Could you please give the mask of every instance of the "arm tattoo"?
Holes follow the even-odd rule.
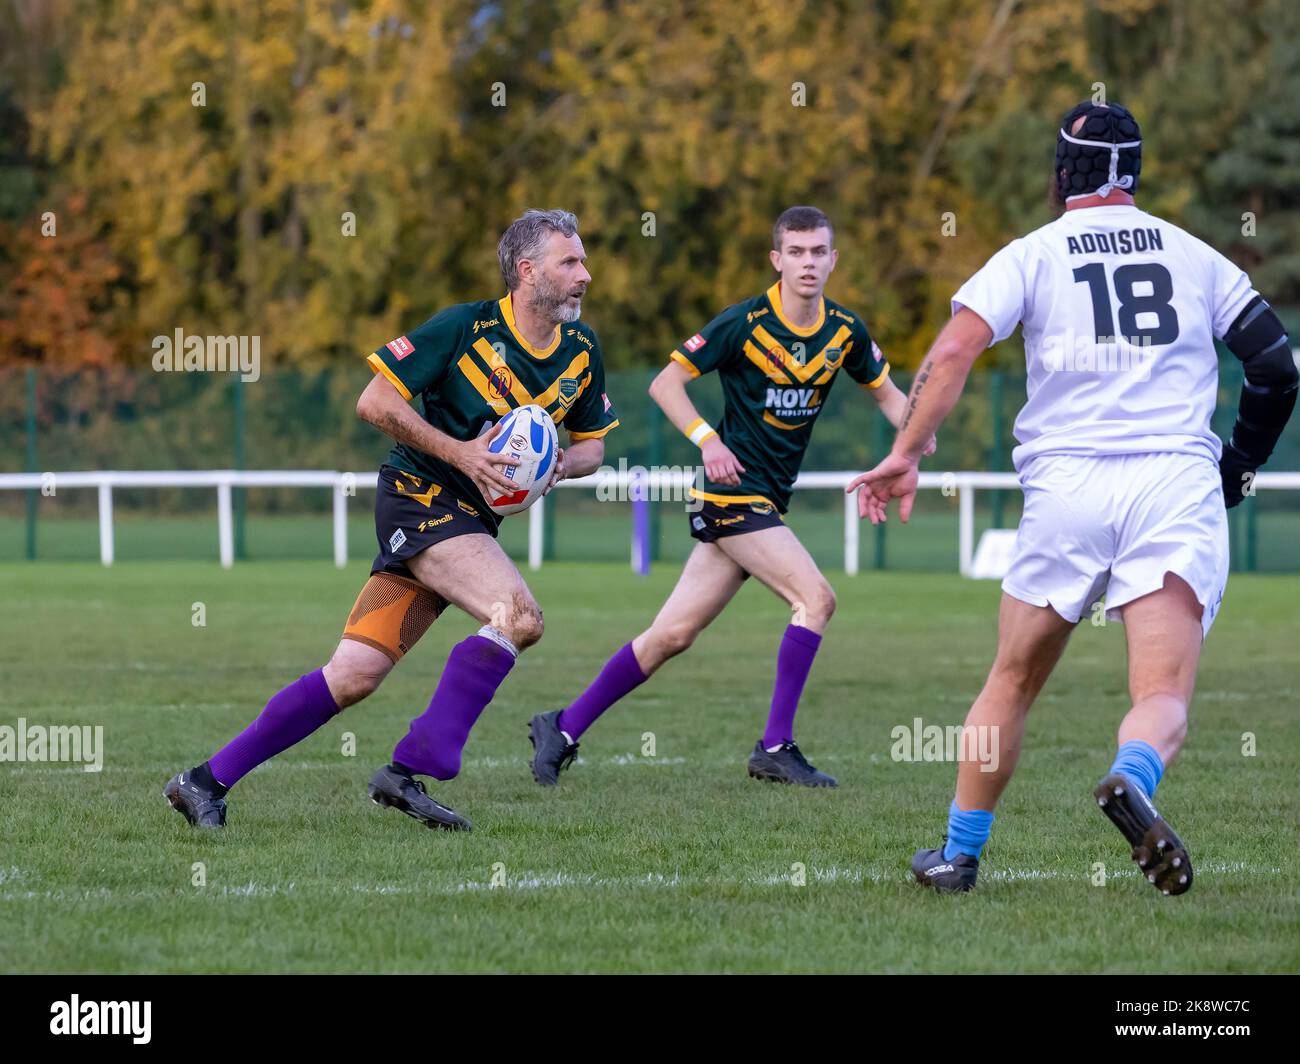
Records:
[[[927,358],[918,372],[916,379],[909,393],[907,408],[898,431],[901,433],[906,430],[916,409],[920,394],[929,378],[932,368],[932,360]]]

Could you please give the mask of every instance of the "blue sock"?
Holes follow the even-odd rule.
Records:
[[[1129,778],[1142,788],[1148,798],[1153,798],[1157,786],[1163,774],[1164,765],[1157,751],[1149,744],[1142,740],[1130,740],[1120,747],[1110,770],[1111,774],[1121,774]]]
[[[959,854],[967,854],[978,859],[984,845],[987,841],[995,818],[992,812],[981,810],[959,810],[955,798],[950,807],[948,827],[948,838],[943,854],[944,860],[951,860]]]

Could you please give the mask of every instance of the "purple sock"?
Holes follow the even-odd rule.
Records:
[[[411,721],[410,730],[394,749],[393,760],[414,773],[428,775],[440,780],[450,780],[460,772],[462,752],[473,726],[514,664],[515,658],[506,648],[484,636],[473,635],[453,647],[429,706],[423,714]]]
[[[329,689],[320,668],[292,683],[273,696],[255,720],[242,732],[208,761],[209,768],[216,781],[229,788],[254,768],[304,739],[340,711]]]
[[[629,643],[620,649],[606,664],[592,683],[570,706],[563,710],[557,722],[560,729],[576,741],[604,711],[647,679],[641,668]]]
[[[793,739],[793,723],[800,698],[821,640],[821,636],[804,627],[788,625],[779,648],[776,677],[769,716],[762,741],[764,748],[770,748]]]

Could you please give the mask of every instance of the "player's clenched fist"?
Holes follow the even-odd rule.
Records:
[[[706,440],[701,446],[701,452],[708,478],[714,483],[735,486],[740,485],[740,475],[746,471],[732,452],[717,435]]]
[[[458,468],[471,478],[486,499],[513,492],[517,488],[504,474],[505,468],[519,465],[519,460],[502,453],[494,453],[489,450],[489,446],[502,430],[505,422],[498,422],[493,429],[470,441],[456,441],[451,460]]]

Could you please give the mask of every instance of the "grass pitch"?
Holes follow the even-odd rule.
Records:
[[[997,585],[908,573],[831,574],[841,604],[813,672],[796,728],[810,759],[840,777],[837,791],[795,790],[748,780],[743,765],[764,720],[785,608],[760,587],[749,586],[695,647],[606,715],[583,739],[581,760],[553,791],[537,788],[527,770],[526,718],[571,699],[613,651],[647,623],[678,574],[671,565],[638,579],[621,566],[556,564],[528,577],[546,613],[547,637],[524,657],[471,737],[461,778],[430,791],[474,819],[473,834],[436,833],[365,800],[365,782],[427,700],[449,646],[474,628],[451,610],[374,696],[245,779],[231,795],[230,827],[221,835],[191,831],[160,796],[167,776],[208,756],[254,716],[270,694],[327,656],[367,568],[359,562],[340,574],[323,562],[246,563],[226,573],[210,563],[0,565],[7,609],[0,623],[0,723],[104,725],[105,764],[98,775],[63,764],[0,764],[0,968],[8,972],[667,971],[1299,971],[1300,750],[1295,641],[1300,625],[1300,577],[1235,576],[1205,653],[1188,746],[1161,786],[1158,802],[1192,849],[1197,883],[1185,898],[1165,899],[1140,880],[1119,835],[1093,805],[1090,790],[1108,766],[1126,700],[1122,628],[1082,626],[1031,719],[1019,772],[1004,798],[975,895],[939,898],[912,885],[907,867],[912,851],[941,837],[955,766],[891,760],[895,725],[959,723],[984,677],[994,646]],[[205,607],[206,627],[191,624],[195,602]]]

